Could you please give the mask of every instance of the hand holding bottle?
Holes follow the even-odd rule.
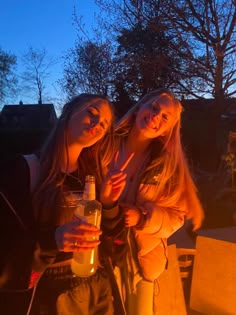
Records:
[[[95,225],[84,222],[79,219],[76,219],[72,221],[62,225],[57,228],[55,233],[55,237],[58,249],[65,252],[84,251],[92,249],[96,247],[100,242],[98,239],[102,232]]]
[[[84,224],[88,227],[89,225],[94,227],[96,229],[100,228],[101,214],[102,207],[100,202],[96,200],[95,177],[91,175],[87,175],[85,179],[85,185],[83,195],[83,199],[78,202],[74,212],[75,217],[80,221],[82,225]],[[95,273],[98,267],[98,247],[96,246],[84,252],[80,251],[74,251],[73,256],[71,263],[71,268],[73,273],[80,277],[86,277],[90,276]],[[100,234],[96,235],[90,235],[86,231],[86,236],[84,240],[86,246],[89,242],[98,245],[99,243],[98,239]]]

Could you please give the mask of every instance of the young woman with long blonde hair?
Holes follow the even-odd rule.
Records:
[[[111,256],[114,266],[119,266],[119,272],[117,276],[120,280],[120,290],[128,315],[153,315],[153,296],[154,280],[158,278],[167,265],[167,239],[184,224],[185,220],[191,219],[194,231],[200,227],[204,216],[202,207],[197,195],[197,191],[191,176],[182,146],[180,136],[180,127],[182,106],[172,93],[164,89],[153,91],[144,96],[118,123],[116,127],[116,144],[118,152],[115,156],[109,170],[101,192],[101,200],[104,206],[103,215],[103,236],[104,244],[107,243],[107,254]],[[133,156],[126,168],[120,167],[132,154]]]

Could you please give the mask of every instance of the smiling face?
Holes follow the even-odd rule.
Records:
[[[94,144],[102,138],[107,132],[111,125],[112,118],[112,114],[111,109],[107,101],[99,99],[92,103],[88,106],[81,110],[75,110],[70,119],[68,125],[68,141],[71,145],[71,143],[78,143],[84,147],[88,147]]]
[[[158,137],[166,135],[173,127],[177,120],[179,114],[178,105],[177,107],[170,96],[164,93],[157,96],[154,95],[147,99],[141,104],[136,116],[135,125],[135,130],[144,137],[148,139],[153,139]]]

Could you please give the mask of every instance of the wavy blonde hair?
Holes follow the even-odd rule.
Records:
[[[68,143],[67,139],[68,131],[68,124],[71,117],[75,111],[79,112],[90,106],[103,102],[107,103],[112,113],[112,119],[114,121],[113,108],[108,99],[100,95],[88,94],[80,94],[64,105],[62,112],[54,128],[43,147],[39,155],[41,167],[41,172],[39,182],[33,195],[33,204],[35,212],[36,220],[44,224],[49,224],[56,225],[64,222],[58,222],[58,218],[63,217],[63,214],[59,214],[61,207],[59,206],[61,201],[63,184],[66,176],[62,174],[60,168],[63,156],[62,152],[67,152],[67,164],[68,162]],[[78,168],[80,177],[83,181],[87,174],[95,175],[96,181],[100,185],[104,175],[104,170],[110,161],[113,153],[113,138],[114,132],[113,121],[111,121],[108,131],[103,138],[90,147],[83,149],[78,159]]]
[[[166,98],[174,104],[175,118],[171,127],[164,135],[153,139],[149,149],[149,162],[147,163],[140,176],[140,180],[145,183],[147,183],[156,176],[158,175],[158,184],[153,192],[153,200],[157,201],[159,206],[178,210],[182,211],[184,209],[187,218],[192,220],[194,230],[200,227],[204,218],[204,213],[198,197],[197,190],[192,178],[182,145],[180,132],[182,107],[180,101],[169,91],[165,89],[161,89],[152,91],[146,95],[126,113],[126,115],[116,124],[115,132],[118,145],[123,138],[127,137],[135,121],[137,112],[142,105],[155,97],[160,97]],[[152,185],[147,184],[145,189],[151,189]]]

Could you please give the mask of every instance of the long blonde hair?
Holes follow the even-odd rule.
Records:
[[[68,145],[67,141],[68,127],[69,120],[75,111],[79,112],[92,105],[94,105],[100,102],[106,102],[111,110],[113,117],[113,108],[110,102],[104,97],[100,95],[88,94],[80,94],[64,105],[62,112],[53,130],[42,148],[39,155],[41,167],[41,172],[39,182],[33,195],[33,204],[37,221],[44,224],[58,224],[58,218],[61,217],[59,205],[61,201],[63,184],[65,179],[65,175],[62,175],[60,168],[63,154],[61,152],[67,152],[67,164],[68,162]],[[100,184],[104,174],[104,169],[110,161],[112,154],[114,129],[113,128],[113,121],[112,121],[108,130],[104,137],[90,147],[83,149],[78,159],[78,166],[80,178],[84,179],[86,174],[92,174],[96,176],[96,181]]]
[[[115,133],[119,143],[125,137],[127,137],[135,121],[137,112],[142,105],[154,97],[164,97],[171,101],[174,106],[175,112],[175,118],[172,126],[165,135],[153,139],[149,148],[150,152],[148,161],[140,177],[141,181],[145,183],[150,183],[150,179],[158,176],[158,183],[153,194],[153,200],[157,201],[160,207],[166,207],[182,211],[184,209],[187,218],[192,220],[194,230],[201,226],[204,216],[203,210],[197,194],[197,190],[192,178],[182,145],[180,132],[182,107],[180,101],[176,99],[173,93],[165,89],[159,89],[151,92],[144,96],[138,103],[134,105],[118,123],[116,126]],[[145,185],[146,189],[152,185]]]

